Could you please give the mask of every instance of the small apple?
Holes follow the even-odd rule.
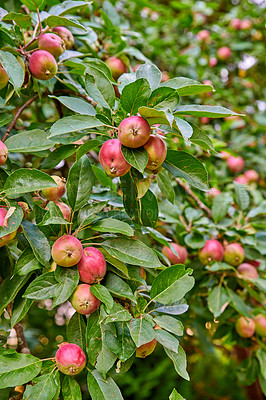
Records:
[[[136,349],[136,357],[140,358],[144,358],[149,355],[153,352],[156,346],[157,341],[155,340],[157,339],[153,339],[153,340],[147,343],[142,345]]]
[[[233,266],[237,266],[241,264],[243,261],[245,257],[245,253],[242,247],[239,243],[230,243],[225,247],[224,254],[224,261],[229,264]]]
[[[211,239],[206,241],[204,247],[200,250],[198,254],[200,262],[204,265],[208,265],[210,262],[217,261],[222,261],[224,253],[224,250],[222,245],[218,240],[214,239]]]
[[[243,263],[239,265],[237,269],[239,273],[239,274],[243,276],[243,278],[251,279],[255,279],[258,278],[259,275],[255,267],[252,265],[248,263]]]
[[[263,337],[266,337],[266,319],[265,315],[259,314],[254,318],[255,326],[255,330],[257,334]]]
[[[144,145],[145,150],[147,151],[149,157],[148,162],[146,167],[151,170],[155,170],[159,168],[164,161],[166,157],[167,153],[167,148],[162,138],[160,137],[155,135],[151,135],[149,139]]]
[[[244,177],[247,179],[248,183],[257,182],[259,181],[259,175],[257,171],[253,170],[248,170],[244,172]]]
[[[0,238],[0,247],[2,247],[6,245],[15,238],[17,231],[12,232]],[[4,228],[5,220],[8,210],[6,208],[1,207],[0,210],[0,226]]]
[[[2,165],[7,161],[8,155],[8,149],[6,145],[1,141],[0,142],[0,165]]]
[[[83,370],[86,365],[86,356],[82,349],[78,345],[71,343],[63,343],[57,351],[55,358],[56,363],[59,370],[66,375],[77,375]]]
[[[240,336],[244,338],[249,338],[253,336],[255,332],[255,323],[253,320],[253,319],[247,317],[241,316],[236,320],[235,327],[236,330],[239,335]]]
[[[169,247],[165,246],[163,246],[162,250],[162,254],[166,256],[172,265],[177,264],[184,264],[188,256],[186,248],[176,243],[171,243],[174,248],[178,254],[178,256],[172,252],[172,251]]]
[[[121,142],[117,139],[108,139],[102,146],[99,153],[99,160],[102,166],[106,170],[107,174],[113,177],[123,176],[130,170],[131,166],[125,159],[122,153],[121,148]]]
[[[100,304],[100,300],[98,299],[91,293],[90,288],[91,286],[87,284],[79,284],[74,291],[72,295],[70,300],[73,307],[77,312],[83,315],[89,315],[99,308]]]
[[[65,220],[70,221],[71,215],[71,208],[65,203],[61,201],[55,201],[54,203],[58,206],[62,213]]]
[[[217,56],[219,60],[225,61],[230,59],[232,54],[230,49],[228,48],[230,47],[224,46],[220,48],[219,48],[217,52]]]
[[[55,34],[51,33],[45,33],[40,36],[38,43],[38,46],[40,50],[45,50],[51,53],[56,58],[63,54],[66,48],[65,43],[61,37]]]
[[[57,72],[57,64],[55,59],[51,53],[45,50],[37,50],[30,56],[29,63],[29,69],[32,75],[33,76],[39,80],[45,80],[43,81],[49,80],[55,76]]]
[[[0,90],[1,90],[5,87],[7,86],[9,79],[9,77],[2,65],[0,62]]]
[[[58,26],[53,28],[53,32],[55,32],[65,43],[66,49],[69,50],[73,47],[74,43],[74,37],[70,31],[66,28],[62,26]]]
[[[116,57],[109,57],[105,62],[109,68],[112,74],[113,78],[117,81],[120,76],[124,73],[126,73],[128,69],[122,60]]]
[[[80,277],[80,281],[90,284],[98,283],[102,280],[106,273],[106,261],[102,253],[97,248],[91,247],[86,247],[83,252],[83,254],[80,260],[77,265],[78,267]]]
[[[65,179],[55,175],[50,176],[52,177],[58,186],[56,187],[52,187],[45,189],[42,190],[42,192],[45,198],[50,201],[55,201],[62,197],[64,194],[66,190],[66,188]]]
[[[70,267],[76,265],[80,260],[82,256],[83,252],[83,248],[81,242],[75,237],[71,235],[64,235],[57,239],[54,243],[52,247],[52,257],[55,262],[59,265],[63,267]]]
[[[118,137],[121,143],[125,146],[131,148],[137,148],[143,146],[147,142],[150,137],[151,128],[149,124],[146,119],[145,119],[140,116],[130,116],[132,117],[125,118],[120,124],[118,128]]]
[[[245,163],[242,157],[238,156],[237,157],[231,156],[226,160],[227,164],[227,165],[230,171],[234,173],[239,173],[244,169]]]

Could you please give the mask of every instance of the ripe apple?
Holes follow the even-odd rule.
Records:
[[[2,65],[0,62],[0,90],[7,86],[9,79],[9,77]]]
[[[51,53],[56,58],[63,54],[66,48],[64,40],[59,36],[55,34],[51,33],[45,33],[40,36],[38,43],[38,46],[40,50],[45,50]]]
[[[170,77],[167,71],[162,71],[162,73],[161,82],[165,82],[169,80],[170,78]]]
[[[58,206],[62,213],[65,220],[70,221],[71,213],[71,209],[66,203],[58,201],[55,201],[55,204]]]
[[[210,32],[207,30],[203,30],[199,31],[197,35],[197,39],[202,41],[206,41],[208,40],[210,36]]]
[[[245,255],[244,251],[242,247],[239,243],[230,243],[225,247],[224,254],[224,261],[229,264],[233,266],[237,266],[241,264],[243,261],[245,257]]]
[[[259,275],[255,267],[252,265],[248,263],[243,263],[239,265],[237,269],[239,273],[240,274],[245,278],[250,279],[254,279],[258,278]]]
[[[255,323],[253,320],[253,319],[247,317],[241,316],[236,320],[235,327],[236,330],[239,335],[240,336],[244,338],[249,338],[253,336],[255,332]]]
[[[0,165],[2,165],[7,161],[8,155],[8,149],[6,145],[1,141],[0,142]]]
[[[65,343],[60,346],[55,356],[55,359],[57,366],[60,371],[66,375],[77,375],[83,370],[86,365],[86,358],[85,354],[81,348],[77,345],[72,343]]]
[[[71,303],[74,309],[79,313],[84,315],[88,315],[92,313],[99,308],[100,304],[100,300],[98,299],[91,293],[90,288],[91,286],[87,284],[79,284],[74,291],[71,297]]]
[[[207,117],[201,117],[200,119],[201,123],[205,125],[209,123],[210,121],[211,120]]]
[[[122,60],[116,57],[109,57],[105,62],[109,68],[111,72],[114,79],[117,80],[122,74],[127,72],[128,69]]]
[[[157,339],[153,339],[153,340],[147,343],[142,345],[136,349],[136,357],[140,358],[144,358],[149,355],[153,352],[156,346],[157,341],[155,340]]]
[[[121,148],[121,142],[117,139],[108,139],[102,146],[99,153],[99,160],[102,166],[106,170],[107,174],[113,177],[123,176],[130,170],[131,166],[125,159],[122,153]]]
[[[238,30],[241,28],[241,20],[238,18],[234,18],[230,21],[230,25],[233,29]]]
[[[17,231],[15,231],[13,232],[8,234],[0,238],[0,247],[2,247],[6,245],[12,240],[15,238]],[[6,208],[1,207],[0,210],[0,226],[3,227],[5,222],[5,218],[8,211]]]
[[[58,26],[53,28],[53,32],[55,32],[65,43],[66,49],[69,50],[73,47],[74,43],[74,37],[70,31],[70,30],[62,26]]]
[[[147,142],[150,137],[151,128],[147,120],[139,116],[130,116],[132,117],[125,118],[120,124],[118,128],[118,136],[121,143],[125,146],[131,148],[137,148],[143,146]]]
[[[55,59],[51,53],[45,50],[37,50],[30,56],[29,63],[29,69],[32,75],[36,78],[40,80],[45,80],[43,81],[49,80],[54,77],[57,72],[57,64]]]
[[[244,175],[240,175],[238,176],[234,179],[234,183],[235,182],[239,184],[247,185],[248,183],[248,182],[245,176]]]
[[[219,48],[217,52],[217,56],[219,60],[225,61],[230,59],[232,54],[230,49],[228,48],[230,47],[224,46],[220,48]]]
[[[211,69],[212,68],[215,67],[218,62],[217,58],[215,57],[210,57],[209,61],[209,65]]]
[[[177,251],[178,255],[178,256],[174,254],[170,248],[166,246],[163,246],[162,250],[162,254],[166,256],[172,265],[177,264],[184,264],[188,256],[186,248],[176,243],[171,243],[175,250]]]
[[[63,267],[70,267],[76,265],[80,260],[82,256],[83,252],[83,248],[81,242],[75,237],[71,235],[64,235],[56,240],[52,247],[52,257],[55,262],[59,265]]]
[[[230,171],[234,173],[239,173],[244,169],[245,163],[242,157],[238,156],[237,157],[231,156],[226,160],[227,164],[227,165]]]
[[[250,30],[252,27],[252,21],[249,20],[249,19],[245,19],[241,21],[240,28],[242,30]]]
[[[148,162],[146,167],[151,170],[156,170],[164,161],[166,157],[167,153],[167,148],[164,142],[160,137],[155,135],[151,135],[149,139],[144,145],[144,147],[147,152],[149,157]]]
[[[219,154],[219,157],[223,160],[227,160],[230,156],[231,158],[231,154],[225,151],[221,151]]]
[[[45,198],[50,201],[55,201],[62,197],[64,194],[66,190],[66,188],[65,179],[55,175],[50,176],[52,177],[58,186],[59,187],[52,187],[45,189],[42,190],[42,192]]]
[[[248,183],[257,182],[259,181],[259,175],[257,171],[253,170],[248,170],[244,172],[244,177],[247,179]]]
[[[266,319],[265,315],[261,314],[258,314],[254,319],[255,325],[255,329],[256,333],[263,337],[266,337]]]
[[[210,262],[215,261],[222,261],[224,252],[224,250],[222,245],[218,240],[212,239],[206,241],[204,247],[200,250],[198,254],[200,262],[204,265],[208,265]]]
[[[106,261],[102,253],[97,248],[91,247],[86,247],[83,252],[83,254],[80,260],[77,265],[78,267],[80,277],[80,281],[90,284],[98,283],[102,280],[106,273]]]
[[[214,199],[212,198],[216,198],[220,193],[221,195],[221,191],[219,189],[215,188],[211,188],[207,193],[207,195],[208,197]]]

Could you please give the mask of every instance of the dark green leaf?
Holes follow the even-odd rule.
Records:
[[[30,274],[26,276],[15,276],[11,278],[9,277],[5,278],[3,282],[1,283],[0,288],[0,314],[1,316],[3,312],[7,305],[14,300],[20,290],[28,280],[30,278]]]
[[[28,221],[24,220],[22,223],[23,232],[30,245],[37,260],[43,265],[47,267],[51,266],[50,265],[49,261],[51,257],[51,252],[49,243],[46,237],[42,231],[34,224]]]
[[[21,276],[25,275],[29,272],[31,272],[37,269],[41,269],[43,267],[35,257],[32,250],[28,246],[23,252],[18,259],[15,265],[15,267],[13,273],[15,275],[21,275]]]
[[[33,281],[31,283],[27,288],[23,296],[30,299],[41,300],[45,299],[52,298],[54,294],[54,291],[58,283],[54,276],[54,272],[47,272],[38,277]]]
[[[86,349],[86,339],[85,335],[86,329],[86,325],[85,323],[82,315],[76,312],[75,312],[69,321],[68,326],[67,324],[66,334],[67,340],[71,343],[72,343],[76,344],[82,348],[85,353]]]
[[[128,327],[132,338],[136,346],[138,347],[151,341],[155,338],[155,331],[152,326],[150,322],[143,318],[139,318],[137,319],[133,319],[129,322],[127,324]]]
[[[136,114],[139,108],[146,105],[151,92],[151,89],[149,83],[146,79],[139,79],[127,85],[123,88],[120,101],[123,109],[132,115]]]
[[[73,377],[69,376],[65,376],[62,383],[62,391],[63,399],[66,400],[82,400],[82,396],[80,387],[79,385]]]
[[[148,161],[148,154],[144,148],[142,147],[134,149],[123,146],[121,147],[122,153],[126,161],[135,168],[142,173],[143,173],[145,168],[146,168]]]

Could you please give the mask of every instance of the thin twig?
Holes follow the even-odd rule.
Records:
[[[20,322],[18,322],[18,323],[13,326],[15,327],[13,327],[16,333],[17,339],[17,351],[26,354],[30,354],[30,350],[25,337],[24,335],[23,328]],[[11,302],[6,308],[6,309],[11,319],[13,306]]]
[[[187,194],[193,198],[199,207],[201,209],[206,212],[209,218],[212,218],[212,214],[210,209],[194,194],[188,184],[184,183],[180,178],[175,178],[176,182],[184,189]]]

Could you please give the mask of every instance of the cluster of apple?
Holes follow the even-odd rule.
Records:
[[[167,150],[165,143],[160,137],[151,134],[151,129],[147,120],[140,116],[132,116],[124,119],[120,124],[118,128],[118,139],[111,139],[106,141],[101,148],[99,154],[99,161],[107,173],[109,175],[113,177],[123,176],[130,170],[131,166],[125,159],[121,150],[121,145],[129,148],[136,149],[143,146],[148,154],[148,161],[146,167],[147,172],[154,171],[159,168],[166,158]]]

